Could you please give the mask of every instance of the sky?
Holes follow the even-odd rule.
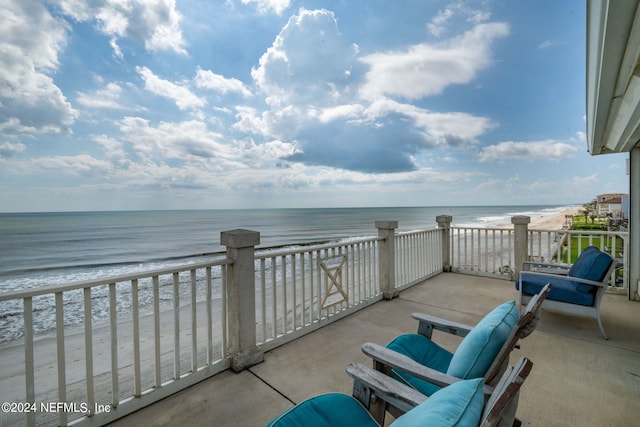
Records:
[[[600,193],[627,193],[626,154],[590,156],[585,135],[585,1],[576,0],[511,1],[337,0],[0,0],[0,212],[156,209],[188,209],[579,204],[591,201]]]

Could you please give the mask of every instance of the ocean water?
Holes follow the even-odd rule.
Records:
[[[512,215],[537,215],[561,210],[565,206],[470,206],[464,207],[342,208],[300,209],[145,211],[34,213],[0,213],[0,292],[51,285],[158,268],[195,261],[221,253],[226,249],[220,245],[220,232],[240,228],[261,232],[261,242],[258,248],[337,240],[378,234],[373,223],[377,220],[398,220],[400,231],[434,228],[436,216],[444,214],[453,216],[453,225],[491,227],[509,223]]]

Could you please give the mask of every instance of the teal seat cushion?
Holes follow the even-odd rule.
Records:
[[[519,319],[519,311],[514,301],[508,301],[495,308],[482,319],[469,333],[463,340],[458,347],[451,360],[446,373],[459,378],[467,379],[483,377],[489,368]]]
[[[370,427],[380,427],[366,409],[354,397],[338,393],[328,393],[308,399],[298,404],[286,411],[266,425],[266,427],[351,427],[355,426]]]
[[[428,338],[418,334],[405,334],[397,337],[386,346],[389,349],[404,355],[425,366],[443,373],[446,373],[453,354],[439,346]],[[409,385],[428,397],[441,388],[430,383],[398,370],[393,370],[393,377]]]
[[[392,427],[476,427],[480,424],[484,406],[483,387],[484,383],[482,378],[478,378],[455,383],[436,392],[424,402],[400,417],[391,424]]]

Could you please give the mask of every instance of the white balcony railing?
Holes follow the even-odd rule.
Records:
[[[320,245],[306,245],[253,252],[260,234],[244,230],[226,232],[227,255],[207,262],[121,276],[0,294],[0,312],[23,326],[0,346],[0,397],[22,413],[2,413],[2,425],[103,425],[228,368],[241,369],[262,359],[264,352],[385,298],[393,298],[398,291],[447,270],[512,279],[519,259],[565,260],[564,255],[594,244],[620,260],[626,260],[625,233],[524,230],[526,246],[520,248],[516,230],[448,226],[452,218],[443,216],[435,229],[396,233],[397,221],[377,221],[378,236],[352,239]]]

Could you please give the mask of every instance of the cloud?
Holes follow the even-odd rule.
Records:
[[[148,51],[159,51],[170,50],[182,55],[186,55],[185,42],[180,27],[181,15],[176,9],[176,0],[156,0],[152,1],[138,0],[98,0],[89,2],[82,0],[57,0],[57,4],[65,14],[80,22],[95,21],[97,29],[110,38],[110,44],[114,50],[114,55],[122,58],[122,53],[117,43],[118,38],[126,37],[143,44]]]
[[[296,146],[298,151],[288,156],[286,160],[317,166],[327,166],[368,173],[394,173],[417,170],[420,166],[415,157],[420,151],[443,145],[454,146],[476,142],[479,136],[496,125],[488,119],[461,112],[436,112],[387,98],[394,90],[383,90],[374,96],[361,97],[373,84],[370,73],[357,58],[358,46],[342,37],[334,13],[326,10],[303,10],[291,17],[252,71],[256,86],[264,93],[269,108],[264,112],[252,107],[237,107],[235,129],[253,134],[267,136]],[[448,42],[452,45],[470,45],[465,49],[477,51],[478,40],[486,41],[505,29],[502,25],[477,28],[463,36],[464,42]],[[405,61],[405,65],[396,69],[397,74],[387,78],[396,82],[411,80],[413,63]],[[461,68],[476,69],[487,60],[465,59],[462,51],[458,60]],[[376,54],[366,56],[374,69],[379,63],[372,59]],[[390,62],[401,60],[400,56],[388,58]],[[473,71],[468,74],[469,79],[475,75]]]
[[[98,177],[106,175],[111,169],[111,163],[86,154],[71,156],[58,156],[44,157],[32,159],[30,168],[34,170],[47,171],[52,171],[61,172],[66,174],[88,176],[96,176]]]
[[[68,132],[78,113],[71,105],[50,76],[59,66],[59,54],[66,45],[68,27],[64,21],[53,18],[43,5],[33,0],[3,2],[3,11],[0,15],[0,130],[5,134],[27,134]]]
[[[573,156],[579,151],[574,145],[568,144],[564,142],[553,140],[546,140],[544,141],[522,142],[507,141],[484,147],[479,154],[479,159],[481,162],[492,161],[500,161],[512,159],[531,161],[543,161],[547,160],[554,161],[560,161]]]
[[[124,109],[125,107],[119,103],[122,92],[122,87],[115,83],[109,83],[102,89],[98,89],[92,93],[78,92],[77,102],[82,105],[89,108],[108,109]]]
[[[139,66],[135,69],[145,82],[145,89],[157,95],[173,100],[180,110],[192,109],[202,107],[206,105],[206,101],[193,93],[184,85],[178,84],[162,79],[153,73],[149,68]]]
[[[432,35],[439,37],[443,35],[451,28],[457,28],[460,20],[476,24],[487,21],[491,16],[490,12],[469,7],[463,1],[457,1],[448,5],[443,9],[439,10],[437,14],[427,24],[427,28]]]
[[[5,142],[0,145],[0,158],[11,158],[22,152],[26,149],[26,145],[19,143],[13,143]]]
[[[247,98],[252,95],[251,91],[245,86],[243,82],[235,78],[225,78],[224,76],[216,74],[211,71],[198,68],[194,81],[195,86],[202,89],[206,89],[226,94],[232,92],[236,92]]]
[[[268,104],[275,106],[281,106],[305,102],[312,104],[333,94],[337,96],[348,85],[352,67],[358,52],[357,45],[345,41],[338,29],[337,20],[333,12],[325,10],[302,10],[296,15],[292,16],[276,37],[274,42],[260,58],[258,68],[252,69],[252,76],[258,87],[266,94]]]
[[[290,0],[241,0],[242,3],[246,5],[255,4],[258,10],[262,13],[266,13],[272,11],[279,15],[283,13],[290,5]]]
[[[460,36],[435,44],[424,43],[413,45],[404,50],[382,53],[374,53],[360,59],[370,67],[365,76],[366,82],[361,89],[361,95],[369,100],[385,96],[395,96],[413,100],[442,93],[449,86],[455,84],[467,84],[477,76],[478,72],[492,64],[491,47],[495,40],[509,33],[508,25],[503,23],[479,24]]]
[[[209,131],[204,123],[196,120],[180,122],[162,122],[153,127],[148,120],[137,117],[124,117],[119,124],[119,128],[123,135],[122,140],[129,142],[138,156],[143,159],[162,162],[169,159],[173,159],[183,163],[197,159],[215,159],[219,162],[219,166],[225,166],[225,160],[231,160],[234,156],[230,148],[220,142],[224,138],[219,134]]]

